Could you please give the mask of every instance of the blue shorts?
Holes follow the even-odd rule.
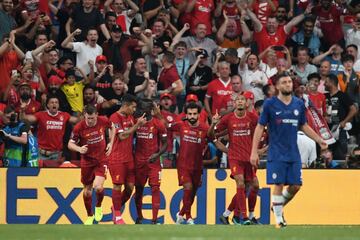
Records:
[[[302,172],[301,167],[302,169],[301,161],[292,162],[272,161],[268,161],[267,164],[267,184],[274,184],[295,185],[302,185]]]

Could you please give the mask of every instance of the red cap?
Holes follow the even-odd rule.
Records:
[[[161,100],[166,97],[170,98],[172,101],[174,97],[172,94],[168,93],[164,93],[160,95],[160,100]]]
[[[107,62],[107,60],[106,56],[102,55],[100,55],[96,57],[96,63],[100,62],[101,61]]]
[[[194,94],[189,94],[188,96],[187,94],[186,101],[187,102],[193,101],[198,102],[199,101],[197,96]]]
[[[246,99],[252,99],[253,101],[254,97],[254,94],[250,91],[245,91],[243,94]]]
[[[63,81],[60,77],[56,75],[52,75],[48,80],[48,84],[51,84],[60,85],[64,82]]]

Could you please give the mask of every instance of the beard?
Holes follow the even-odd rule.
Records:
[[[288,96],[292,94],[292,91],[287,91],[283,90],[285,91],[281,91],[281,94],[285,96]]]
[[[197,119],[192,118],[188,119],[188,120],[191,125],[195,125],[197,123]]]

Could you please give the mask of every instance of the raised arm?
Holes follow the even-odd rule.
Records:
[[[260,21],[256,16],[251,10],[247,8],[246,11],[247,14],[250,18],[253,24],[255,32],[259,32],[261,31],[263,27]]]
[[[190,29],[190,25],[187,23],[185,24],[184,24],[183,28],[175,35],[172,41],[171,47],[172,46],[173,46],[177,44],[178,43],[185,32]]]
[[[147,88],[149,81],[149,72],[145,72],[144,75],[145,79],[143,83],[141,85],[137,85],[135,88],[134,93],[136,94],[143,91]]]
[[[301,14],[295,17],[289,22],[284,26],[284,30],[286,34],[287,34],[291,33],[292,29],[302,21],[306,17],[304,16],[311,13],[311,9],[313,8],[312,4],[309,4],[304,12],[304,13]]]
[[[118,134],[118,138],[121,140],[125,140],[126,139],[138,129],[138,128],[146,123],[145,113],[139,118],[138,118],[136,123],[130,128]]]
[[[336,45],[332,45],[329,49],[329,50],[313,58],[312,63],[316,65],[319,65],[324,58],[332,54],[333,50],[334,51],[336,47]]]
[[[104,12],[105,14],[110,11],[112,11],[111,6],[111,5],[113,1],[114,0],[106,0],[104,3]]]
[[[15,31],[11,31],[10,34],[10,42],[19,60],[23,60],[25,57],[25,55],[21,49],[16,45],[15,40]]]
[[[109,29],[107,29],[105,24],[101,24],[100,26],[100,30],[101,30],[107,41],[108,40],[111,38],[109,31],[107,30]]]
[[[249,44],[251,41],[251,34],[250,30],[247,25],[245,21],[246,13],[246,11],[243,11],[240,18],[240,24],[242,32],[242,35],[241,39],[242,43],[247,44]]]
[[[81,34],[81,30],[80,29],[76,29],[76,30],[67,36],[61,44],[62,47],[65,48],[72,50],[73,48],[73,41],[74,37]]]
[[[188,3],[187,8],[186,6],[185,12],[188,13],[192,12],[195,6],[196,2],[196,0],[190,0]]]
[[[224,21],[218,30],[217,35],[216,33],[216,37],[218,44],[222,44],[224,40],[224,37],[226,30],[227,25],[229,20],[227,15],[225,11],[223,11]]]
[[[65,27],[67,35],[68,36],[72,35],[71,34],[71,26],[73,22],[73,20],[70,16],[68,20],[66,23]]]
[[[246,48],[244,52],[244,54],[241,58],[240,62],[239,66],[240,64],[240,70],[243,70],[241,71],[245,70],[246,62],[248,57],[251,53],[251,49],[250,48]]]
[[[139,7],[131,0],[125,0],[125,1],[130,8],[130,10],[127,15],[131,18],[134,17],[137,12],[139,12]]]

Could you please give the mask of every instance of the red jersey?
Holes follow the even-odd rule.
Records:
[[[277,31],[273,34],[269,34],[265,26],[263,26],[261,31],[259,32],[255,32],[254,34],[254,38],[257,43],[259,53],[263,52],[267,47],[275,45],[285,45],[286,40],[288,35],[287,34],[284,29],[284,27],[278,27]]]
[[[268,18],[272,13],[273,12],[270,5],[266,0],[266,2],[262,2],[256,1],[257,2],[253,3],[253,10],[257,17],[261,22],[262,24],[266,24]],[[278,2],[277,0],[273,0],[273,2],[276,8],[278,7]]]
[[[35,100],[33,99],[32,98],[25,108],[25,111],[23,111],[27,114],[34,114],[40,110],[41,106],[41,104]],[[21,103],[19,100],[15,106],[15,110],[16,112],[20,112],[20,109]]]
[[[166,69],[164,68],[161,72],[159,76],[159,82],[162,86],[163,89],[167,89],[168,88],[176,81],[180,79],[179,75],[178,74],[177,69],[175,65],[172,65],[170,68]]]
[[[169,124],[176,122],[177,116],[175,113],[173,113],[166,111],[162,110],[161,113],[161,114],[166,120]],[[172,152],[173,150],[173,141],[175,133],[173,132],[169,132],[167,135],[168,143],[167,152]]]
[[[75,141],[80,146],[87,145],[88,149],[87,153],[81,155],[81,167],[87,167],[96,166],[99,162],[103,162],[105,158],[106,143],[105,134],[105,130],[111,128],[111,123],[108,118],[102,116],[98,116],[96,125],[92,127],[87,126],[85,119],[76,124],[72,132],[71,136],[71,140]]]
[[[112,123],[114,123],[116,134],[112,152],[109,159],[110,164],[115,165],[118,163],[132,162],[133,160],[133,149],[132,145],[133,141],[133,134],[132,134],[127,138],[123,140],[119,140],[118,134],[119,134],[129,129],[134,126],[134,119],[132,115],[126,116],[123,115],[118,112],[115,112],[115,113],[111,115],[110,119]]]
[[[216,109],[219,113],[221,109],[226,108],[224,98],[227,98],[227,96],[232,94],[233,93],[231,83],[230,85],[230,80],[226,83],[219,79],[215,79],[208,84],[207,92],[206,93],[206,97],[210,97],[212,100],[211,113],[214,114],[216,113]]]
[[[201,123],[195,127],[191,126],[186,120],[185,122],[181,121],[182,122],[177,122],[170,126],[170,130],[180,131],[180,145],[179,156],[177,162],[177,169],[197,170],[201,170],[203,167],[203,151],[207,143],[206,138],[207,140],[207,134],[209,127],[208,125]]]
[[[317,110],[320,115],[324,116],[324,113],[326,113],[326,96],[322,93],[319,92],[315,94],[309,93],[308,93],[310,101],[311,101],[314,106]]]
[[[252,140],[256,125],[257,125],[258,117],[250,112],[246,112],[244,116],[240,117],[236,116],[237,115],[233,112],[224,116],[216,126],[216,130],[221,132],[227,129],[229,136],[229,149],[228,156],[229,160],[250,161],[251,150],[252,146]]]
[[[338,8],[334,5],[332,5],[329,10],[330,11],[326,11],[320,6],[315,7],[311,10],[313,15],[317,16],[317,19],[320,23],[320,27],[324,36],[323,35],[323,39],[329,44],[332,45],[339,42],[340,40],[344,38],[344,34],[342,29],[342,25],[340,17],[342,14],[342,9]]]
[[[37,118],[38,128],[38,144],[41,149],[49,151],[62,151],[63,147],[63,139],[65,131],[66,124],[70,118],[69,114],[65,112],[58,111],[55,115],[51,115],[48,111],[43,111],[33,114]]]
[[[199,23],[205,24],[207,28],[207,33],[205,34],[210,35],[212,32],[212,13],[215,8],[213,0],[197,0],[193,9],[191,13],[191,20],[190,25],[192,34],[195,34],[194,30]]]
[[[142,126],[137,129],[136,134],[135,160],[136,163],[143,162],[148,162],[151,155],[159,151],[159,147],[161,143],[160,141],[162,137],[166,137],[167,133],[165,125],[158,119],[153,118]]]

